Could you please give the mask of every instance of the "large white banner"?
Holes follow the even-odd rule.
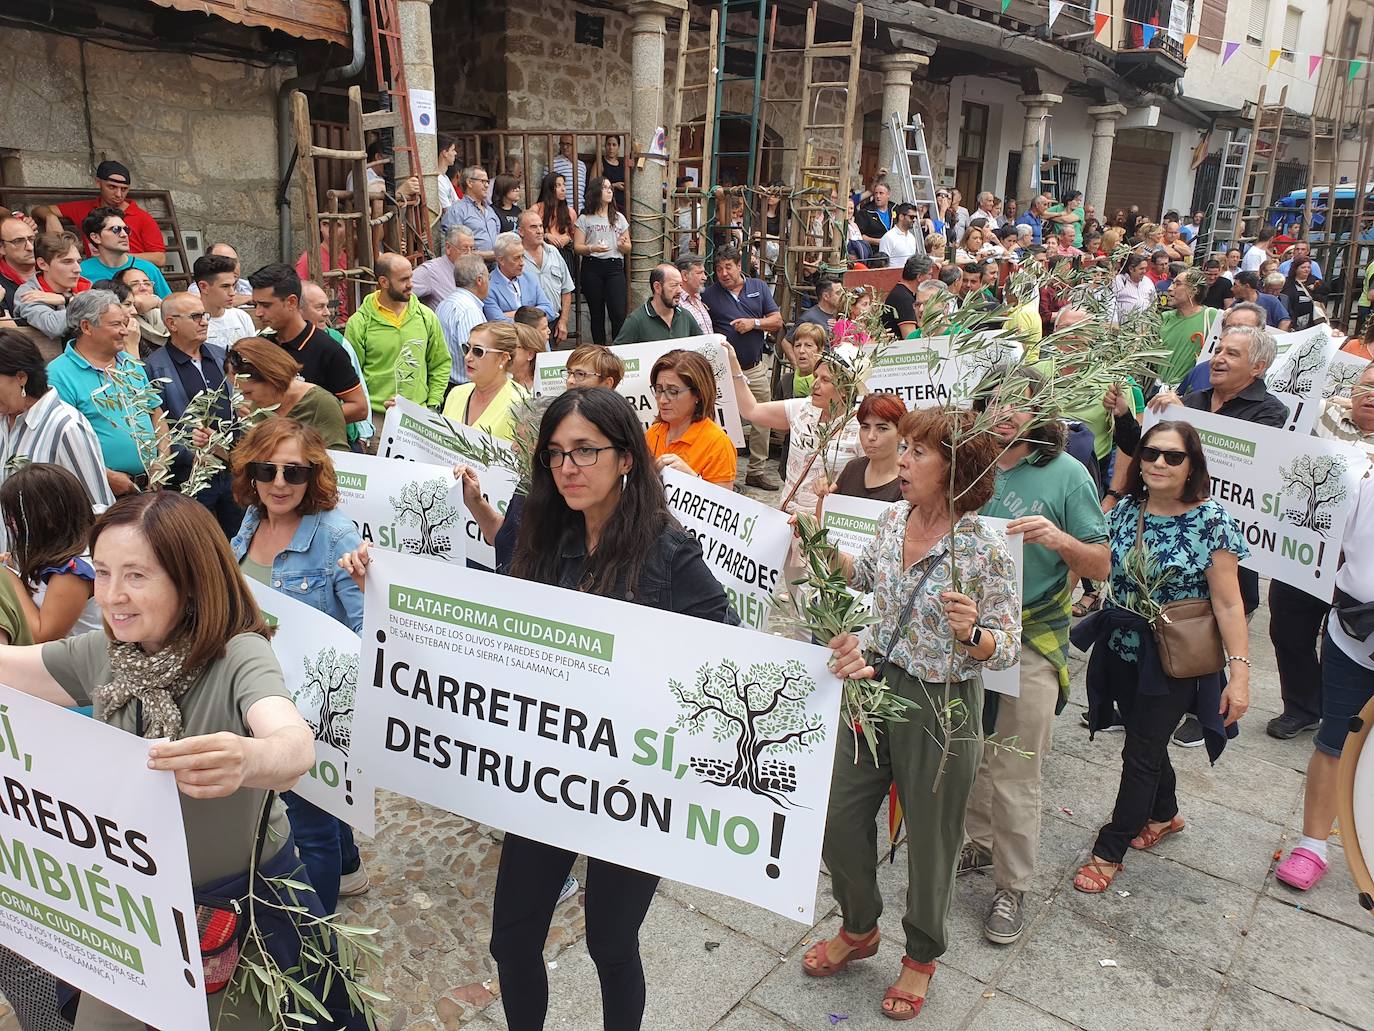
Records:
[[[1329,368],[1340,347],[1326,323],[1303,330],[1288,333],[1269,331],[1276,344],[1276,356],[1266,372],[1265,381],[1267,388],[1288,407],[1289,417],[1283,429],[1303,435],[1310,434],[1319,414],[1320,401],[1326,394],[1329,378]],[[1217,319],[1198,360],[1210,360],[1219,341],[1222,319]]]
[[[159,1028],[208,1031],[208,1015],[181,803],[173,774],[148,770],[148,740],[0,686],[0,777],[4,781],[0,830],[0,943],[66,982],[142,1022]]]
[[[372,772],[377,784],[500,829],[742,899],[803,922],[811,922],[837,726],[840,682],[826,669],[827,649],[668,612],[529,582],[448,568],[406,555],[379,553],[369,569],[355,758]]]
[[[1023,350],[1017,342],[998,333],[986,332],[977,335],[985,339],[986,346],[972,350],[967,341],[956,348],[947,336],[899,341],[884,347],[874,360],[874,368],[867,381],[868,391],[894,393],[912,410],[940,405],[963,403],[986,374],[999,365],[1019,360]]]
[[[1322,394],[1323,398],[1341,397],[1350,398],[1355,384],[1365,369],[1371,365],[1369,360],[1360,356],[1342,351],[1337,351],[1333,355],[1327,370],[1326,384]]]
[[[517,486],[516,476],[503,464],[480,462],[455,446],[460,437],[480,447],[509,451],[509,445],[487,434],[456,423],[399,396],[394,406],[387,413],[378,452],[381,457],[442,465],[451,470],[453,465],[462,464],[472,467],[479,473],[484,497],[503,515]],[[467,558],[490,571],[496,568],[494,547],[483,539],[476,522],[464,507],[462,519]]]
[[[338,451],[331,456],[335,466],[339,498],[338,509],[354,521],[362,538],[376,547],[462,564],[465,559],[467,513],[463,504],[461,484],[452,476],[452,466],[396,461],[383,457]]]
[[[278,628],[271,645],[283,672],[286,687],[314,735],[316,762],[292,791],[369,836],[375,833],[374,787],[367,774],[350,761],[358,671],[358,636],[348,627],[316,609],[251,579],[247,580],[268,622]]]
[[[1205,449],[1214,498],[1221,502],[1240,525],[1252,554],[1242,565],[1321,599],[1330,600],[1349,508],[1355,502],[1359,482],[1370,465],[1366,456],[1352,445],[1252,424],[1216,414],[1172,406],[1156,417],[1149,413],[1146,426],[1160,419],[1188,421],[1197,429]]]
[[[822,524],[832,544],[844,554],[857,557],[877,533],[879,520],[892,504],[869,499],[832,493],[825,496],[822,507]],[[1005,670],[982,670],[983,688],[1014,697],[1019,697],[1019,663]],[[998,530],[1005,538],[1015,566],[1018,591],[1023,588],[1023,537],[1019,534],[1007,534],[1006,529],[1009,520],[979,515],[980,520]]]
[[[699,540],[708,566],[725,589],[744,625],[766,631],[772,596],[778,588],[793,534],[787,514],[705,480],[665,468],[663,476],[668,506],[679,522]]]
[[[694,350],[706,359],[715,373],[717,394],[715,420],[726,432],[737,448],[746,446],[727,355],[720,335],[712,334],[685,338],[625,345],[613,345],[609,348],[625,363],[625,376],[617,390],[629,400],[646,429],[656,420],[657,404],[651,389],[650,374],[655,361],[665,353],[674,349]],[[535,397],[555,396],[566,391],[565,367],[570,351],[548,351],[536,355]]]

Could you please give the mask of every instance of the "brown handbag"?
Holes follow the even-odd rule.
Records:
[[[1220,672],[1226,665],[1225,650],[1210,598],[1192,598],[1166,603],[1151,626],[1161,664],[1166,675],[1175,679],[1190,679]],[[1135,546],[1143,550],[1143,530],[1145,503],[1141,500]]]

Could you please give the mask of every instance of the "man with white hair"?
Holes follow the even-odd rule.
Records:
[[[987,226],[991,231],[1000,228],[1006,224],[1006,220],[997,210],[999,205],[996,197],[991,191],[983,191],[977,195],[977,210],[972,214],[970,222],[979,219],[983,219],[987,222]]]
[[[468,254],[460,258],[455,264],[456,289],[439,307],[437,314],[452,361],[450,376],[450,387],[467,382],[463,350],[472,329],[488,321],[484,311],[484,304],[490,289],[490,273],[481,258],[475,254]]]
[[[476,251],[476,243],[472,232],[467,226],[459,225],[449,229],[444,238],[444,248],[442,254],[421,264],[413,270],[412,291],[421,302],[432,309],[436,309],[441,302],[456,289],[453,272],[455,261],[464,254]]]
[[[522,306],[536,307],[544,312],[552,325],[559,317],[561,309],[544,295],[537,272],[526,264],[524,246],[516,232],[503,232],[495,238],[493,249],[497,265],[490,275],[491,286],[482,307],[489,321],[512,321],[515,311]]]
[[[525,211],[517,218],[517,234],[524,248],[526,269],[533,268],[545,297],[559,308],[557,317],[549,319],[553,344],[567,339],[572,297],[575,290],[573,278],[563,257],[556,247],[546,241],[542,219],[538,212]]]

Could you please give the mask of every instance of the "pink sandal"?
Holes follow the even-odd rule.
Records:
[[[1308,891],[1317,884],[1326,873],[1328,868],[1327,862],[1310,850],[1302,847],[1293,848],[1288,858],[1279,864],[1275,872],[1277,879],[1290,886],[1302,891]]]

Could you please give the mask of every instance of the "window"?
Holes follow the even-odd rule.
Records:
[[[1269,20],[1269,0],[1251,0],[1247,29],[1246,41],[1257,46],[1263,45],[1265,39],[1266,27]]]
[[[1362,29],[1362,23],[1360,19],[1348,16],[1346,20],[1339,53],[1342,58],[1353,58],[1358,54]]]
[[[1284,61],[1293,62],[1301,27],[1302,17],[1302,11],[1298,8],[1290,6],[1286,8],[1281,45],[1281,57]]]
[[[989,109],[986,105],[964,102],[963,107],[963,123],[959,141],[959,159],[981,162],[984,158],[987,138]]]
[[[1202,0],[1198,32],[1199,36],[1198,45],[1205,49],[1215,53],[1221,53],[1227,12],[1227,0]]]

